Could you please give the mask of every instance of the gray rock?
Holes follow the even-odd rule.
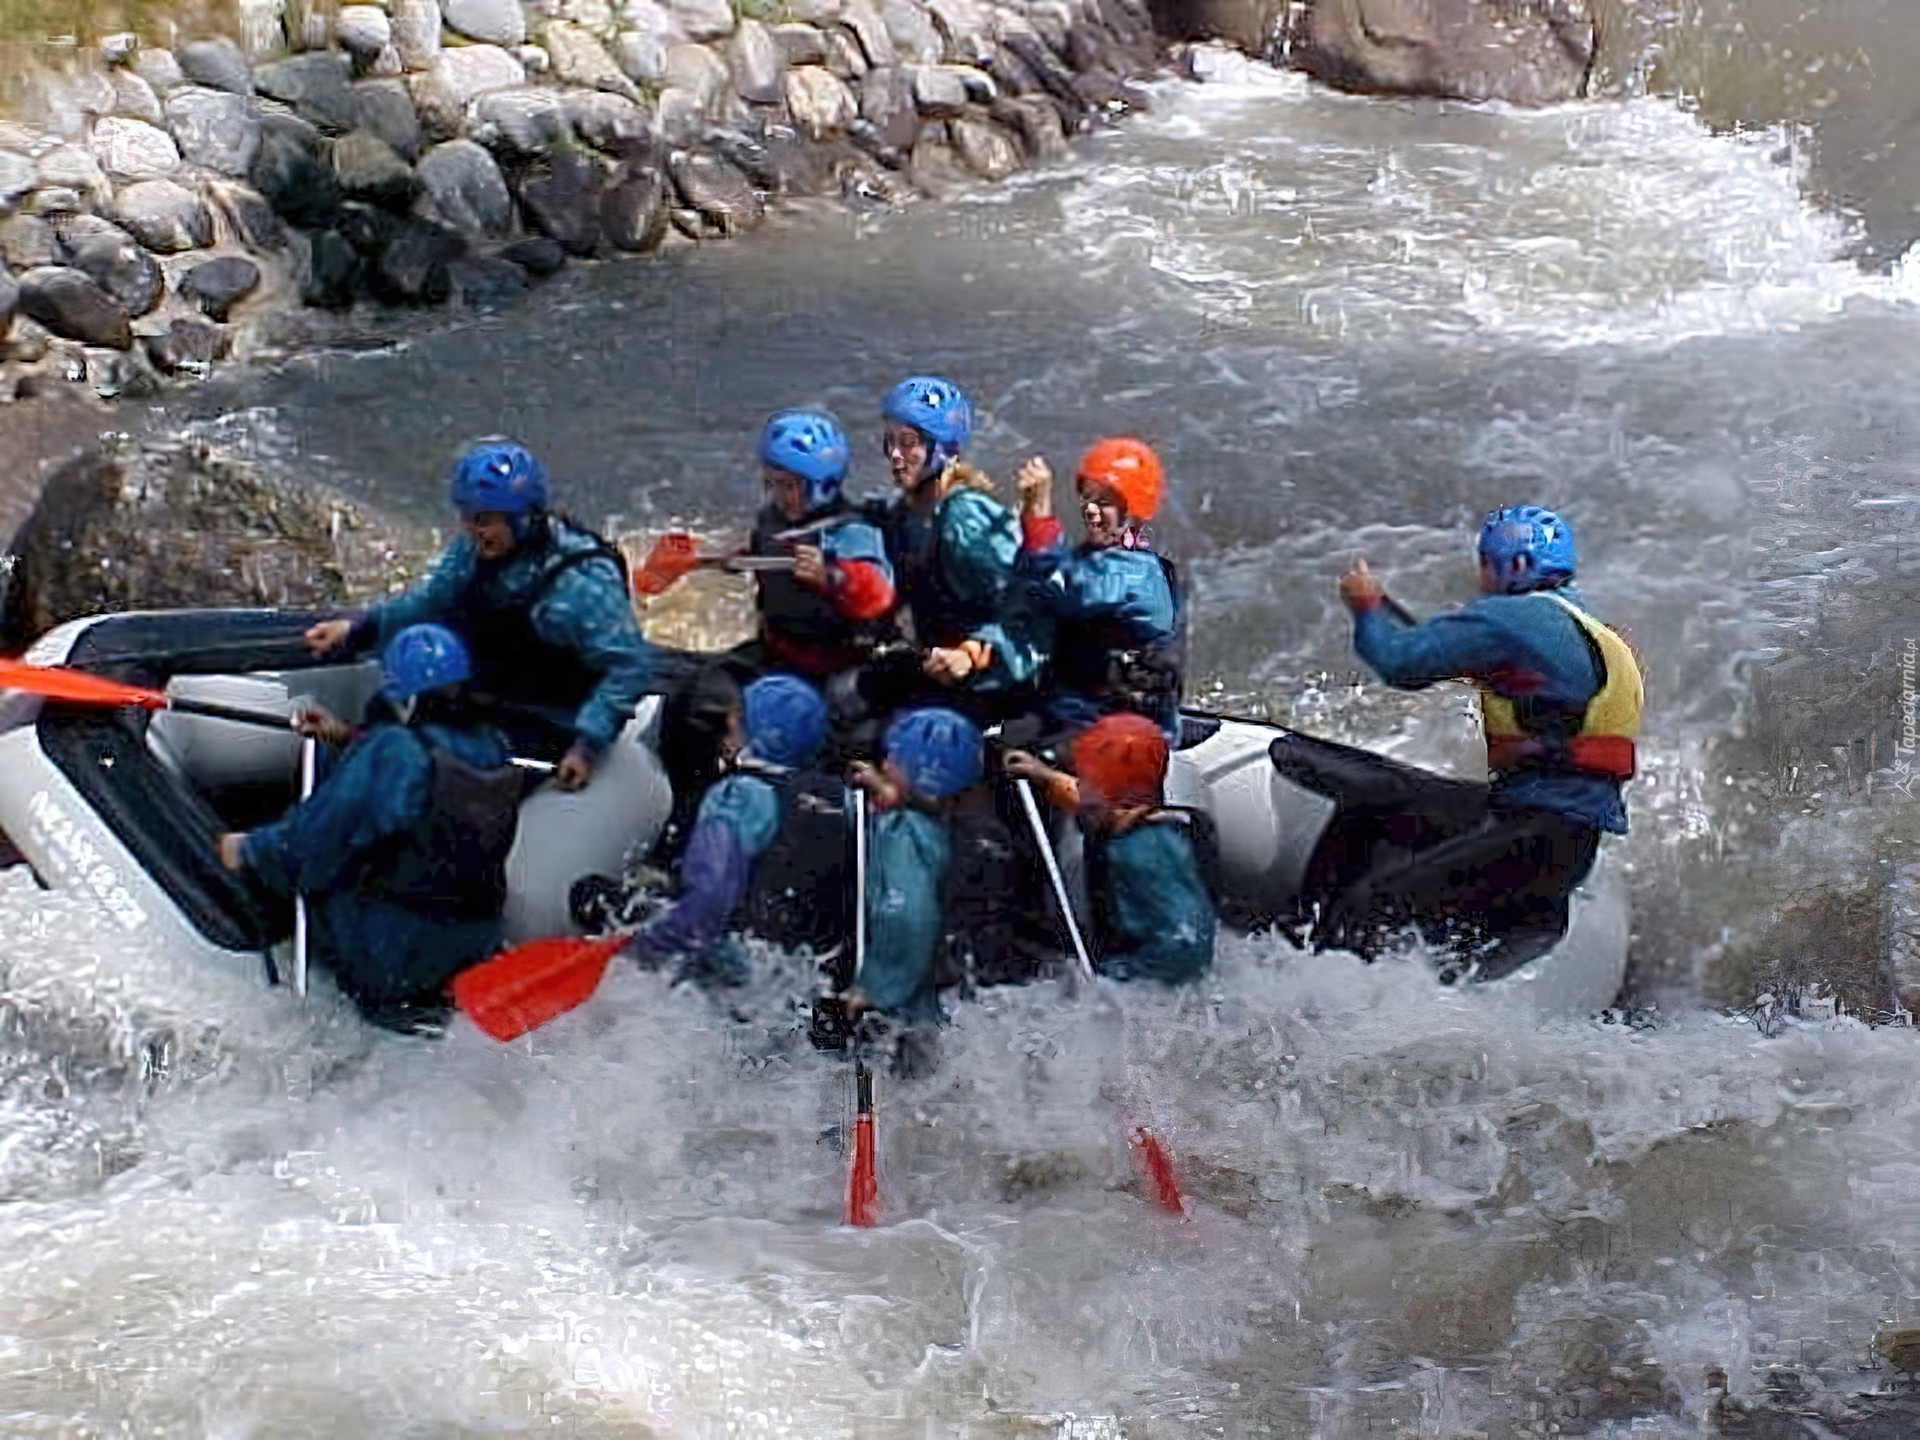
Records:
[[[34,162],[28,157],[8,150],[0,150],[0,211],[11,210],[33,186],[36,173]]]
[[[158,96],[163,97],[171,90],[186,82],[185,77],[175,55],[168,49],[143,47],[135,52],[130,62],[133,73],[147,84]]]
[[[691,145],[698,142],[707,124],[707,111],[693,92],[670,85],[658,94],[655,112],[655,130],[662,141],[671,146]]]
[[[899,59],[888,31],[879,13],[870,0],[845,0],[841,21],[857,39],[869,65],[876,68],[898,64]]]
[[[392,12],[391,24],[392,41],[402,65],[409,71],[423,71],[431,68],[440,52],[442,19],[437,0],[396,0]]]
[[[537,161],[521,179],[518,190],[521,208],[530,223],[574,255],[591,255],[601,241],[600,208],[604,176],[596,164],[577,155],[559,154]]]
[[[1059,110],[1054,103],[1041,96],[1034,95],[999,99],[991,107],[992,118],[1019,135],[1027,155],[1036,163],[1054,163],[1065,159],[1068,154],[1066,132]]]
[[[125,351],[132,345],[129,313],[110,295],[79,269],[59,266],[43,266],[28,271],[19,278],[20,310],[59,337]]]
[[[671,172],[675,186],[687,206],[699,213],[704,223],[713,231],[726,236],[757,227],[765,217],[762,201],[740,170],[721,157],[703,152],[678,152],[672,157]]]
[[[456,139],[431,148],[420,160],[416,173],[426,199],[439,219],[458,231],[474,235],[502,236],[510,230],[513,218],[513,202],[498,166],[486,149],[470,140]]]
[[[365,73],[371,76],[386,78],[396,78],[405,74],[407,67],[403,64],[398,50],[394,45],[390,44],[381,49],[375,57],[367,63]]]
[[[213,320],[224,323],[232,306],[257,288],[262,277],[259,267],[250,260],[237,256],[222,256],[195,266],[180,280],[179,291],[183,296],[197,303]]]
[[[564,21],[555,21],[546,26],[544,44],[551,58],[553,74],[564,83],[585,89],[605,91],[638,102],[640,92],[607,52],[588,31]]]
[[[826,66],[829,55],[826,33],[816,27],[802,23],[783,23],[772,26],[770,33],[787,66],[794,67],[809,65]]]
[[[351,305],[364,268],[360,255],[346,238],[332,228],[315,231],[311,238],[309,273],[302,289],[303,303],[324,308],[342,308]]]
[[[11,323],[18,303],[19,293],[18,284],[4,268],[0,268],[0,338],[4,338]]]
[[[525,18],[516,0],[441,0],[442,13],[448,27],[475,40],[499,46],[511,47],[524,43],[527,37]]]
[[[915,100],[913,76],[900,67],[883,67],[870,70],[860,83],[860,117],[873,127],[873,133],[883,147],[891,151],[906,152],[913,146],[919,130],[919,116]]]
[[[342,190],[348,197],[391,208],[403,206],[411,200],[414,189],[414,178],[411,169],[389,144],[371,132],[355,130],[333,142],[331,160],[335,175]]]
[[[165,255],[208,245],[212,238],[212,220],[199,197],[182,185],[169,180],[151,180],[128,185],[117,194],[113,209],[122,226],[148,249]]]
[[[177,56],[179,70],[187,81],[212,89],[240,95],[251,95],[254,89],[250,65],[239,46],[225,36],[190,43],[181,48]]]
[[[629,170],[603,193],[600,211],[601,224],[606,241],[619,250],[634,253],[644,253],[657,248],[664,238],[669,223],[667,183],[662,173],[650,164]]]
[[[421,145],[421,126],[406,85],[403,81],[392,79],[372,79],[359,82],[353,87],[353,106],[358,128],[380,136],[409,164],[418,158]]]
[[[164,277],[157,262],[130,235],[104,221],[95,220],[97,226],[62,234],[63,262],[80,271],[113,298],[131,316],[144,315],[155,307],[164,291]]]
[[[83,197],[80,192],[68,187],[43,187],[37,189],[27,197],[21,213],[44,217],[54,217],[86,212],[89,207],[89,197]]]
[[[128,64],[139,47],[139,37],[135,32],[127,31],[102,36],[99,42],[101,60],[109,66],[119,67]]]
[[[451,291],[462,306],[471,309],[491,309],[526,293],[529,287],[527,271],[501,257],[467,256],[448,263],[447,273]]]
[[[249,176],[251,183],[265,197],[275,212],[300,228],[313,229],[330,225],[341,201],[341,191],[330,164],[317,153],[317,135],[314,148],[309,148],[297,135],[278,129],[266,132]]]
[[[474,105],[469,138],[508,156],[527,157],[543,155],[568,145],[572,139],[571,125],[561,93],[547,89],[527,88],[492,92],[480,98]]]
[[[357,117],[350,59],[339,52],[318,52],[296,56],[259,67],[254,77],[258,92],[293,107],[295,114],[325,132],[337,134],[355,128]]]
[[[319,51],[331,48],[335,42],[337,15],[334,10],[316,0],[290,0],[283,21],[291,50],[297,51]]]
[[[729,0],[668,0],[666,8],[683,33],[691,40],[703,41],[723,38],[733,32],[737,21]]]
[[[114,113],[158,126],[164,123],[164,114],[156,93],[150,84],[135,73],[125,69],[115,69],[109,77],[115,92]]]
[[[859,115],[859,103],[847,86],[823,66],[803,66],[789,72],[785,80],[786,103],[794,124],[811,139],[818,141],[843,133]]]
[[[181,158],[173,139],[165,131],[143,121],[126,117],[108,117],[97,122],[90,140],[95,155],[107,174],[122,180],[157,178],[171,173],[179,167]]]
[[[341,46],[363,64],[369,63],[393,42],[392,26],[385,11],[375,5],[353,4],[342,7],[335,23],[335,36]]]
[[[840,19],[843,13],[843,0],[788,0],[785,8],[794,21],[823,27]]]
[[[620,11],[621,26],[650,33],[662,47],[687,42],[690,37],[680,23],[664,5],[655,0],[626,0]]]
[[[636,82],[651,83],[659,81],[664,74],[666,50],[652,32],[643,30],[625,30],[615,37],[610,52],[614,61],[624,74]]]
[[[169,93],[164,104],[169,125],[185,161],[240,178],[247,174],[260,145],[260,121],[252,99],[238,94],[195,86],[183,86]]]
[[[944,58],[944,44],[925,11],[910,0],[882,0],[880,5],[882,20],[900,62],[910,64],[936,64]]]
[[[558,272],[565,265],[567,257],[565,249],[550,237],[539,235],[517,241],[503,248],[500,256],[537,278],[544,278]]]
[[[909,169],[916,187],[934,198],[948,198],[966,187],[972,178],[962,165],[947,138],[947,123],[942,121],[927,122],[912,148]]]
[[[514,47],[511,53],[520,61],[529,77],[544,76],[552,70],[553,64],[551,53],[543,46],[529,43]]]
[[[969,98],[964,82],[949,66],[918,66],[911,72],[915,105],[922,115],[942,118],[964,113]]]
[[[436,304],[447,299],[452,290],[448,266],[466,254],[466,242],[452,230],[426,218],[411,217],[401,226],[382,251],[371,275],[376,294],[391,303]]]
[[[827,48],[826,66],[839,78],[849,82],[862,78],[870,69],[864,52],[850,31],[837,26],[824,32]]]
[[[768,104],[778,102],[783,96],[784,56],[768,28],[756,19],[742,19],[728,45],[728,60],[736,93],[745,101]]]
[[[91,154],[75,145],[60,145],[44,152],[36,159],[36,189],[64,188],[73,190],[88,200],[98,203],[110,196],[110,190],[101,167]]]
[[[444,83],[456,103],[463,106],[485,94],[526,84],[525,67],[507,51],[491,45],[472,45],[441,50],[430,71]],[[415,91],[416,104],[420,97]]]
[[[458,137],[466,126],[466,106],[454,93],[441,75],[434,70],[409,76],[406,81],[424,141],[429,144]]]
[[[257,251],[281,249],[287,242],[286,228],[263,195],[249,186],[235,181],[209,179],[203,182],[203,193],[210,208],[225,218],[229,231],[242,243]]]
[[[973,116],[964,116],[950,121],[949,130],[954,151],[970,171],[986,180],[997,181],[1021,169],[1025,159],[1022,147],[1014,135],[991,121]]]
[[[975,0],[927,0],[927,14],[943,40],[945,58],[960,64],[981,64],[993,50],[993,22],[986,9]]]
[[[10,332],[0,339],[0,360],[11,360],[29,364],[36,363],[45,357],[54,343],[52,336],[45,328],[25,315],[16,311]]]
[[[675,45],[668,50],[663,81],[665,86],[679,89],[693,96],[701,112],[710,112],[731,78],[723,60],[711,50],[700,44]]]
[[[1416,6],[1401,0],[1313,0],[1277,13],[1288,22],[1288,63],[1341,88],[1370,93],[1414,94],[1537,105],[1562,102],[1585,94],[1597,49],[1596,12],[1591,0],[1537,0],[1522,6],[1498,0],[1436,0]],[[1277,15],[1272,0],[1174,0],[1169,23],[1186,39],[1208,34],[1247,46],[1249,27],[1265,25],[1255,44],[1262,47]]]
[[[143,337],[143,345],[151,363],[165,375],[194,374],[204,376],[213,363],[228,356],[231,346],[230,335],[220,326],[200,318],[188,316],[174,319],[164,333]]]
[[[644,154],[652,148],[652,128],[649,114],[641,105],[617,95],[591,91],[570,91],[564,96],[565,113],[575,134],[589,145],[610,155],[623,156]]]

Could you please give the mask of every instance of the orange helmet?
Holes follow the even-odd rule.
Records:
[[[1107,715],[1079,735],[1072,744],[1073,769],[1090,798],[1110,806],[1154,805],[1160,802],[1169,759],[1168,741],[1156,724],[1140,714],[1123,712]]]
[[[1139,440],[1126,437],[1110,437],[1095,442],[1081,458],[1076,475],[1077,484],[1101,484],[1115,491],[1123,502],[1131,521],[1144,521],[1152,517],[1158,508],[1164,488],[1164,473],[1160,459],[1151,447]]]

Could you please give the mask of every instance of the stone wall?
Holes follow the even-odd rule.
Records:
[[[857,205],[886,205],[1010,173],[1060,156],[1070,133],[1143,101],[1135,80],[1154,72],[1160,53],[1140,0],[421,0],[322,8],[306,0],[239,0],[230,36],[109,36],[92,46],[42,46],[0,128],[0,401],[74,381],[107,395],[149,390],[164,376],[202,373],[257,333],[251,322],[299,304],[497,305],[569,261],[731,236],[760,225],[770,196],[831,194]]]

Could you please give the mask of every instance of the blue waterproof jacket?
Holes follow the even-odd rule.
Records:
[[[269,889],[282,896],[305,893],[316,911],[316,940],[344,990],[367,1007],[436,996],[448,978],[491,954],[502,941],[497,904],[484,914],[488,874],[441,874],[451,857],[405,854],[408,832],[415,830],[435,806],[433,749],[439,749],[478,771],[497,772],[509,758],[503,736],[488,727],[458,729],[429,723],[416,728],[383,723],[357,740],[309,798],[294,806],[279,820],[248,834],[242,848],[243,862]],[[401,872],[434,876],[432,889],[466,898],[450,910],[410,894],[394,878]]]
[[[869,1000],[881,1010],[907,1020],[940,1020],[941,1013],[936,997],[935,974],[936,950],[942,938],[941,884],[950,859],[950,843],[944,827],[936,818],[906,806],[880,813],[870,821],[866,896],[867,952],[856,983]]]
[[[1049,717],[1062,726],[1081,729],[1115,709],[1137,709],[1170,730],[1178,728],[1180,615],[1166,566],[1152,551],[1114,546],[1068,548],[1057,524],[1050,527],[1052,538],[1036,546],[1033,540],[1045,532],[1029,521],[1027,545],[1019,563],[1033,608],[1051,627],[1052,684],[1047,703]],[[1134,694],[1128,682],[1126,656],[1149,657],[1173,668],[1159,694]]]
[[[1198,977],[1212,962],[1218,917],[1187,827],[1174,821],[1161,822],[1150,819],[1109,840],[1088,836],[1088,861],[1095,921],[1094,936],[1099,972],[1121,980],[1152,979],[1172,986]]]
[[[428,621],[447,624],[461,633],[474,659],[474,688],[537,707],[560,707],[577,744],[595,756],[618,735],[655,673],[655,653],[641,635],[620,565],[596,536],[549,515],[530,540],[498,563],[481,561],[471,538],[463,533],[444,549],[426,576],[402,594],[372,606],[356,624],[349,643],[355,650],[384,645],[405,627]],[[557,663],[542,665],[541,650],[548,651]],[[524,622],[527,634],[509,633]]]
[[[1465,679],[1511,698],[1539,723],[1581,715],[1604,681],[1604,666],[1577,622],[1559,606],[1528,595],[1493,594],[1411,626],[1383,605],[1355,614],[1355,643],[1358,653],[1389,685],[1416,691],[1443,679]],[[1491,800],[1498,807],[1548,809],[1609,832],[1626,834],[1628,823],[1620,782],[1604,776],[1565,771],[1527,769],[1496,776]],[[1572,586],[1562,586],[1557,593],[1585,610],[1590,609]]]
[[[782,822],[780,798],[773,784],[755,774],[734,773],[723,777],[705,792],[679,870],[680,893],[672,905],[648,922],[632,943],[643,964],[679,963],[682,977],[736,983],[747,978],[746,958],[728,938],[728,924],[746,898],[755,862],[773,842]]]

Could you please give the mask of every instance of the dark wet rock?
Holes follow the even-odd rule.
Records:
[[[1077,112],[1083,103],[1075,86],[1075,76],[1062,62],[1041,36],[1033,33],[1010,33],[1005,37],[1004,46],[1030,73],[1041,89]]]
[[[904,152],[911,148],[918,134],[919,120],[911,74],[898,66],[872,69],[860,82],[860,116],[872,126],[874,135],[884,149]]]
[[[175,56],[181,76],[193,84],[240,95],[250,95],[254,89],[251,70],[244,55],[237,44],[224,36],[193,42],[180,48]]]
[[[180,293],[198,304],[213,320],[225,323],[231,306],[257,288],[262,277],[259,267],[250,260],[237,256],[222,256],[196,266],[185,274],[179,285]]]
[[[320,155],[325,138],[317,127],[285,109],[263,109],[260,117],[263,140],[270,137],[283,138],[312,155]]]
[[[59,623],[84,615],[116,611],[201,606],[325,606],[377,592],[396,553],[411,553],[419,547],[378,526],[350,504],[335,497],[270,483],[251,466],[188,445],[172,444],[113,451],[90,450],[54,470],[9,548],[15,558],[5,598],[3,629],[10,643],[23,643]]]
[[[770,129],[763,137],[729,133],[717,138],[716,146],[722,156],[748,178],[756,192],[785,195],[817,195],[839,188],[834,168],[838,152],[831,144],[813,144],[784,129]]]
[[[236,177],[246,177],[261,144],[261,123],[251,97],[198,86],[177,88],[167,96],[165,105],[168,122],[184,160]]]
[[[327,133],[342,133],[355,127],[358,122],[356,99],[351,83],[352,67],[348,56],[338,52],[321,51],[298,55],[260,67],[254,79],[259,92],[292,107],[297,116]]]
[[[569,146],[574,139],[565,101],[558,91],[528,87],[489,92],[474,104],[468,137],[509,158],[542,156]]]
[[[308,278],[302,292],[305,304],[336,309],[351,305],[363,267],[361,256],[351,242],[335,229],[323,229],[313,233],[310,244],[311,254]]]
[[[359,82],[353,87],[352,97],[355,126],[378,136],[410,165],[419,158],[421,146],[421,127],[405,82],[395,79],[372,79]]]
[[[58,236],[51,221],[32,216],[16,215],[0,223],[0,261],[17,271],[53,264],[57,258]]]
[[[467,256],[449,263],[447,273],[452,293],[464,307],[471,309],[490,309],[509,302],[529,290],[528,271],[502,257]]]
[[[397,233],[400,217],[386,209],[363,202],[349,201],[341,206],[334,227],[362,256],[370,260],[376,258]]]
[[[663,241],[668,225],[668,187],[664,175],[653,166],[639,166],[624,173],[603,195],[600,214],[603,232],[608,243],[622,251],[642,253],[655,249]]]
[[[501,236],[513,225],[513,201],[499,167],[487,150],[473,141],[461,139],[435,146],[422,157],[416,171],[424,196],[439,219],[466,234]]]
[[[123,351],[131,346],[132,336],[128,311],[84,272],[71,267],[41,266],[21,275],[19,309],[57,336]]]
[[[466,243],[457,232],[436,222],[419,217],[409,217],[399,224],[396,232],[383,249],[372,272],[372,284],[379,297],[393,303],[432,304],[445,300],[451,292],[449,265],[466,254]]]
[[[150,362],[163,374],[204,373],[211,364],[226,357],[231,347],[231,337],[221,326],[195,317],[181,317],[172,321],[164,333],[143,337],[142,343]]]
[[[368,131],[353,131],[333,142],[331,159],[334,174],[342,192],[349,197],[392,208],[401,208],[409,203],[414,193],[415,181],[412,170],[386,141]]]
[[[567,252],[558,242],[546,236],[532,236],[505,246],[500,253],[502,258],[518,266],[536,278],[545,278],[559,271],[566,264]]]
[[[576,155],[561,154],[548,157],[533,164],[520,179],[518,193],[522,210],[530,224],[563,246],[570,254],[584,256],[594,252],[601,240],[600,202],[603,177],[597,164]]]
[[[225,217],[235,237],[251,248],[258,250],[276,250],[287,243],[286,227],[263,196],[249,186],[235,181],[207,181],[205,191],[208,203]]]
[[[672,157],[671,173],[676,188],[688,207],[699,212],[706,226],[716,233],[727,235],[757,227],[764,218],[764,207],[759,196],[739,169],[719,156],[696,152],[679,152]]]
[[[564,111],[573,132],[583,141],[597,149],[617,157],[643,156],[653,150],[652,130],[648,114],[642,106],[617,94],[588,91],[570,91],[564,98]]]
[[[158,264],[132,236],[102,221],[95,223],[104,228],[64,234],[62,241],[65,263],[83,273],[115,300],[129,316],[142,316],[154,308],[164,291],[164,277]]]
[[[19,285],[4,269],[0,267],[0,339],[4,339],[11,325],[19,301]]]
[[[342,201],[342,190],[331,166],[294,136],[276,128],[265,133],[249,177],[251,182],[279,215],[304,230],[329,226]]]
[[[151,180],[127,186],[118,193],[113,209],[121,225],[148,249],[166,255],[207,245],[212,239],[212,220],[202,200],[191,190],[170,180]]]

